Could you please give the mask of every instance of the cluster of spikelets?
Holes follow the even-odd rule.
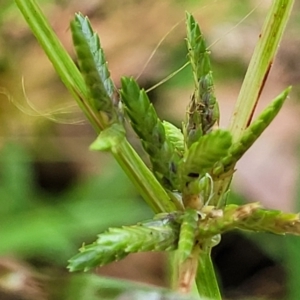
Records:
[[[186,19],[188,55],[194,78],[195,88],[187,109],[186,117],[181,130],[168,122],[160,120],[145,91],[139,87],[135,79],[123,77],[121,81],[121,90],[117,90],[112,82],[98,35],[94,33],[87,18],[78,13],[71,25],[72,34],[81,73],[84,77],[89,96],[88,102],[83,104],[95,115],[102,130],[96,141],[92,144],[91,149],[116,152],[120,144],[126,139],[124,123],[127,118],[140,140],[144,149],[149,156],[151,164],[151,170],[178,210],[156,215],[153,220],[142,222],[136,225],[119,228],[112,228],[101,234],[93,244],[82,247],[80,253],[71,259],[69,267],[70,271],[87,270],[120,259],[133,252],[144,251],[164,251],[179,250],[179,261],[184,262],[190,255],[194,247],[204,241],[212,246],[217,244],[220,236],[223,232],[237,228],[244,230],[263,231],[279,234],[289,233],[300,234],[300,224],[298,215],[262,209],[259,204],[253,203],[241,206],[225,205],[229,187],[228,180],[234,172],[235,164],[244,154],[276,116],[288,95],[290,88],[281,93],[245,130],[239,141],[233,142],[230,131],[219,129],[219,111],[214,89],[213,79],[208,51],[200,29],[193,16],[187,13]]]

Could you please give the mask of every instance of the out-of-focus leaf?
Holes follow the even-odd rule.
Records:
[[[16,254],[20,257],[31,257],[36,255],[47,259],[56,263],[65,264],[68,258],[75,253],[78,247],[77,241],[81,236],[93,237],[101,230],[113,225],[117,226],[131,223],[150,217],[150,211],[143,202],[137,200],[133,188],[126,176],[115,164],[111,165],[109,172],[91,178],[73,186],[63,194],[52,196],[56,198],[51,201],[51,195],[42,193],[34,187],[33,170],[30,156],[23,148],[18,145],[11,144],[4,148],[0,153],[3,165],[0,171],[3,185],[0,185],[0,204],[5,212],[1,218],[0,235],[3,241],[0,245],[0,255]],[[118,190],[114,187],[118,181]],[[49,201],[44,201],[47,196]],[[51,205],[48,203],[56,203]]]
[[[124,280],[111,279],[98,276],[91,274],[72,274],[69,280],[64,300],[137,300],[210,300],[188,295],[183,295],[175,293],[167,289],[136,283]]]

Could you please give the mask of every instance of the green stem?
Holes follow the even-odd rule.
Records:
[[[222,299],[220,293],[218,283],[215,274],[213,264],[211,258],[211,247],[206,247],[201,250],[199,257],[198,263],[198,267],[196,279],[196,283],[198,290],[199,295],[205,299],[220,300]]]
[[[161,186],[150,170],[146,167],[144,163],[129,143],[125,139],[112,153],[119,164],[136,187],[141,195],[148,205],[152,208],[155,213],[164,212],[169,212],[173,211],[178,210],[177,205],[171,202],[170,198],[165,190]]]
[[[72,59],[66,51],[44,15],[40,8],[34,0],[14,0],[23,15],[27,23],[54,67],[57,73],[60,77],[62,81],[75,99],[80,108],[94,128],[98,133],[100,132],[98,128],[97,121],[90,110],[85,104],[83,100],[87,98],[87,92],[84,80],[81,74]]]
[[[73,96],[95,130],[99,134],[102,128],[97,119],[96,115],[91,107],[87,105],[88,94],[84,80],[81,74],[72,59],[62,45],[50,25],[40,8],[34,0],[15,0],[17,5],[35,36],[53,65],[57,73],[67,88]],[[112,151],[115,158],[132,181],[144,199],[156,213],[163,212],[168,212],[176,210],[176,207],[154,176],[142,161],[126,140],[118,147],[118,151]]]
[[[242,86],[235,107],[229,126],[234,142],[238,141],[243,134],[244,130],[250,125],[253,114],[267,78],[285,28],[287,24],[294,2],[294,0],[274,0],[267,16],[253,54]],[[232,176],[229,176],[220,180],[215,186],[217,197],[224,198],[229,188]]]
[[[230,123],[230,130],[233,136],[233,142],[237,141],[242,135],[245,128],[247,128],[250,123],[256,106],[266,81],[281,39],[289,18],[294,2],[294,0],[273,0],[273,2],[267,16],[257,43],[246,74]]]

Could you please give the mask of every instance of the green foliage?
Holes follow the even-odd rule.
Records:
[[[83,16],[83,15],[79,13],[75,15],[75,21],[77,25],[80,29],[85,39],[88,44],[88,47],[93,57],[95,67],[96,65],[97,72],[99,76],[107,94],[111,99],[115,93],[116,89],[110,77],[110,73],[108,69],[107,64],[105,57],[104,52],[101,46],[99,36],[93,31],[88,18]],[[76,44],[74,42],[75,46],[76,48]],[[76,29],[74,33],[75,35]]]
[[[195,81],[195,91],[188,108],[187,121],[183,124],[184,135],[171,124],[162,122],[159,118],[145,91],[140,89],[137,83],[132,79],[122,77],[121,99],[125,106],[125,110],[133,128],[141,140],[144,148],[150,157],[153,172],[163,186],[172,191],[178,191],[182,193],[182,199],[185,209],[184,213],[174,213],[161,217],[159,221],[141,223],[133,226],[111,229],[100,235],[95,243],[81,248],[81,253],[71,259],[69,267],[70,271],[85,270],[120,259],[132,252],[144,251],[171,250],[178,249],[180,272],[189,272],[187,257],[194,261],[193,256],[198,254],[197,248],[201,249],[200,255],[206,256],[210,248],[217,244],[222,233],[237,228],[244,230],[265,231],[279,234],[286,233],[299,234],[299,219],[298,215],[260,209],[259,205],[255,203],[242,206],[226,206],[222,209],[209,208],[208,204],[212,197],[216,195],[222,196],[214,186],[214,182],[219,180],[220,176],[230,176],[235,164],[266,128],[277,114],[289,92],[289,88],[276,98],[272,104],[246,129],[238,142],[232,144],[232,136],[229,131],[216,129],[219,117],[218,107],[214,93],[213,81],[208,52],[198,24],[191,15],[187,13],[187,42],[189,54]],[[123,131],[120,124],[119,130],[104,131],[92,147],[96,149],[113,151],[124,138]],[[208,264],[210,277],[214,278],[208,255],[203,264]],[[216,290],[212,294],[208,289],[208,293],[203,291],[203,295],[211,295],[220,296]],[[197,285],[206,280],[198,275]],[[211,204],[221,203],[219,198]],[[181,283],[182,286],[189,286],[191,283]],[[201,217],[198,221],[198,212],[194,208],[199,211]],[[188,276],[180,275],[183,280]],[[92,86],[87,79],[87,86]]]
[[[84,77],[89,94],[90,105],[101,114],[101,123],[103,127],[102,129],[106,127],[117,120],[116,112],[113,106],[112,98],[114,90],[113,84],[109,76],[110,76],[106,63],[103,51],[100,45],[99,37],[91,29],[88,19],[79,14],[77,14],[74,21],[71,22],[71,28],[73,40],[81,71]]]
[[[179,262],[182,263],[190,256],[195,245],[195,232],[197,231],[198,219],[199,217],[197,211],[193,209],[186,209],[182,218],[182,223],[181,223],[179,239],[178,246],[178,254]]]
[[[213,166],[225,156],[228,152],[228,150],[231,145],[231,136],[230,132],[223,130],[219,129],[212,132],[208,134],[203,136],[196,142],[186,151],[184,159],[182,163],[182,173],[184,177],[195,177],[195,173],[197,176],[202,175],[211,170]]]
[[[227,205],[224,210],[211,210],[204,219],[199,222],[198,230],[199,238],[212,237],[215,235],[238,228],[238,229],[272,233],[277,234],[288,234],[300,235],[300,220],[298,214],[290,214],[275,210],[270,210],[262,209],[259,203],[251,203],[244,205]]]
[[[235,143],[230,147],[229,152],[227,156],[223,157],[222,162],[223,167],[224,165],[224,171],[230,169],[243,155],[252,145],[268,126],[276,116],[280,110],[284,102],[287,98],[292,87],[290,87],[285,90],[273,100],[269,106],[263,110],[263,111],[258,117],[244,132],[241,138]],[[221,169],[216,169],[214,173],[216,175],[221,175],[217,173]]]
[[[164,288],[156,287],[139,283],[135,283],[131,281],[112,279],[93,274],[75,274],[68,280],[67,287],[63,300],[115,300],[119,299],[142,300],[156,299],[173,300],[208,300],[203,298],[199,299],[189,295],[184,295],[176,293]]]
[[[231,136],[230,132],[219,129],[213,131],[208,134],[204,135],[185,152],[185,156],[180,166],[183,197],[183,202],[186,207],[191,207],[200,210],[203,206],[211,197],[214,189],[212,180],[210,174],[214,166],[218,164],[223,157],[226,156],[231,145]]]
[[[203,204],[208,205],[212,197],[213,193],[213,187],[214,183],[212,177],[207,173],[204,175],[194,180],[189,182],[186,188],[185,193],[187,195],[198,195],[201,200],[201,206],[202,208]],[[188,207],[188,203],[186,203],[187,205]]]
[[[180,129],[173,125],[173,124],[166,121],[163,121],[163,125],[165,130],[166,137],[170,142],[173,146],[175,151],[178,152],[181,156],[184,151],[185,146],[184,141],[184,137]]]
[[[98,132],[102,131],[92,148],[111,152],[150,206],[156,212],[169,212],[136,225],[110,229],[99,235],[97,241],[81,248],[81,253],[70,260],[70,271],[86,270],[124,257],[131,252],[146,251],[165,251],[179,249],[180,258],[177,263],[179,268],[178,285],[182,292],[188,292],[195,280],[200,296],[221,299],[211,261],[210,250],[219,240],[222,233],[235,229],[272,232],[278,234],[290,233],[296,235],[300,233],[299,216],[260,208],[257,203],[240,206],[226,205],[223,198],[228,192],[235,164],[238,160],[276,116],[291,88],[286,89],[249,127],[250,121],[259,95],[266,79],[293,4],[293,0],[281,0],[273,2],[259,41],[250,64],[230,127],[230,131],[217,129],[219,118],[218,104],[214,95],[214,88],[209,56],[201,31],[193,16],[186,14],[188,55],[191,63],[195,85],[195,90],[188,107],[187,119],[183,126],[183,135],[171,125],[160,120],[145,91],[140,89],[134,79],[122,78],[122,88],[120,92],[127,116],[150,158],[153,175],[145,166],[136,153],[128,144],[119,111],[114,100],[114,86],[111,80],[98,37],[93,31],[87,19],[78,14],[71,23],[73,39],[82,75],[85,81],[85,88],[77,72],[78,86],[70,79],[72,75],[61,60],[63,55],[53,56],[48,38],[35,22],[35,14],[26,12],[27,3],[34,7],[33,1],[16,0],[20,8],[66,84]],[[52,33],[44,19],[40,18],[40,22]],[[52,50],[62,51],[56,42]],[[181,199],[169,196],[177,194]]]
[[[191,14],[187,13],[186,15],[187,35],[187,42],[188,54],[191,64],[194,76],[195,87],[195,91],[188,108],[187,114],[186,135],[187,145],[189,146],[198,140],[202,135],[207,133],[212,130],[213,127],[219,123],[219,111],[218,104],[214,95],[214,85],[209,56],[209,52],[206,48],[206,44],[201,32],[199,25]]]
[[[122,259],[130,253],[145,251],[168,251],[176,249],[178,241],[179,228],[178,215],[161,214],[156,216],[155,220],[146,221],[133,226],[124,226],[121,228],[111,228],[106,232],[99,235],[97,241],[90,245],[84,246],[80,250],[81,252],[71,259],[69,266],[70,271],[87,270],[115,261]]]
[[[179,261],[181,264],[190,256],[196,244],[196,241],[206,241],[205,244],[214,245],[218,243],[220,234],[236,229],[266,232],[278,234],[288,234],[300,235],[300,220],[298,214],[289,214],[279,211],[262,209],[258,203],[251,203],[244,205],[227,205],[224,210],[218,210],[211,207],[200,219],[196,210],[187,208],[184,212],[177,212],[170,214],[162,214],[156,215],[154,219],[131,226],[124,226],[121,228],[111,228],[106,232],[99,235],[97,240],[92,245],[84,245],[80,250],[81,252],[71,259],[69,266],[70,271],[88,270],[123,258],[130,253],[145,251],[169,251],[178,249]]]
[[[87,180],[72,186],[62,194],[55,195],[47,194],[35,186],[34,181],[33,157],[19,144],[7,144],[1,151],[1,179],[0,190],[1,208],[0,212],[1,222],[0,234],[4,242],[0,246],[0,254],[4,256],[13,254],[25,259],[37,256],[55,264],[64,265],[66,261],[76,250],[76,245],[83,235],[91,239],[99,230],[103,230],[112,224],[116,226],[124,224],[123,213],[127,214],[127,224],[137,221],[141,218],[146,218],[150,216],[150,212],[145,205],[136,199],[129,181],[117,166],[112,164],[110,173],[92,177]],[[108,210],[111,214],[103,214],[103,210]],[[113,188],[118,181],[118,189]]]
[[[120,92],[122,101],[125,105],[125,109],[130,120],[133,128],[141,140],[145,151],[149,154],[152,165],[153,171],[160,182],[169,189],[175,190],[179,187],[177,171],[177,166],[182,154],[175,150],[174,135],[169,138],[166,134],[164,124],[159,118],[145,91],[140,89],[137,83],[131,78],[122,78],[122,88]],[[178,131],[177,133],[177,140],[178,138]],[[174,134],[174,129],[172,131]]]

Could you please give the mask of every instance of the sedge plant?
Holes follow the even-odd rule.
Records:
[[[221,299],[220,293],[211,259],[211,249],[218,244],[223,233],[235,229],[282,234],[300,235],[300,215],[265,209],[258,203],[251,203],[243,205],[234,205],[226,203],[232,177],[235,171],[235,165],[273,120],[288,97],[291,87],[287,88],[272,101],[256,119],[252,121],[254,110],[265,83],[293,5],[294,0],[273,0],[251,60],[228,129],[219,129],[219,120],[220,114],[216,97],[214,93],[214,82],[209,53],[201,29],[192,14],[186,12],[187,48],[187,56],[193,73],[194,87],[181,128],[159,118],[145,90],[141,89],[133,78],[123,77],[121,81],[121,88],[117,89],[111,78],[99,37],[93,30],[88,18],[77,12],[70,25],[74,46],[78,61],[79,69],[61,44],[42,12],[34,0],[15,0],[16,3],[64,84],[71,93],[95,130],[98,136],[90,148],[97,151],[106,151],[111,153],[156,215],[150,220],[146,220],[134,225],[117,228],[111,228],[100,234],[94,243],[82,246],[79,253],[69,260],[69,271],[86,271],[123,258],[131,253],[143,251],[168,251],[172,258],[172,289],[187,294],[197,291],[197,299]],[[128,142],[124,124],[128,120],[150,159],[151,167],[147,166]]]

